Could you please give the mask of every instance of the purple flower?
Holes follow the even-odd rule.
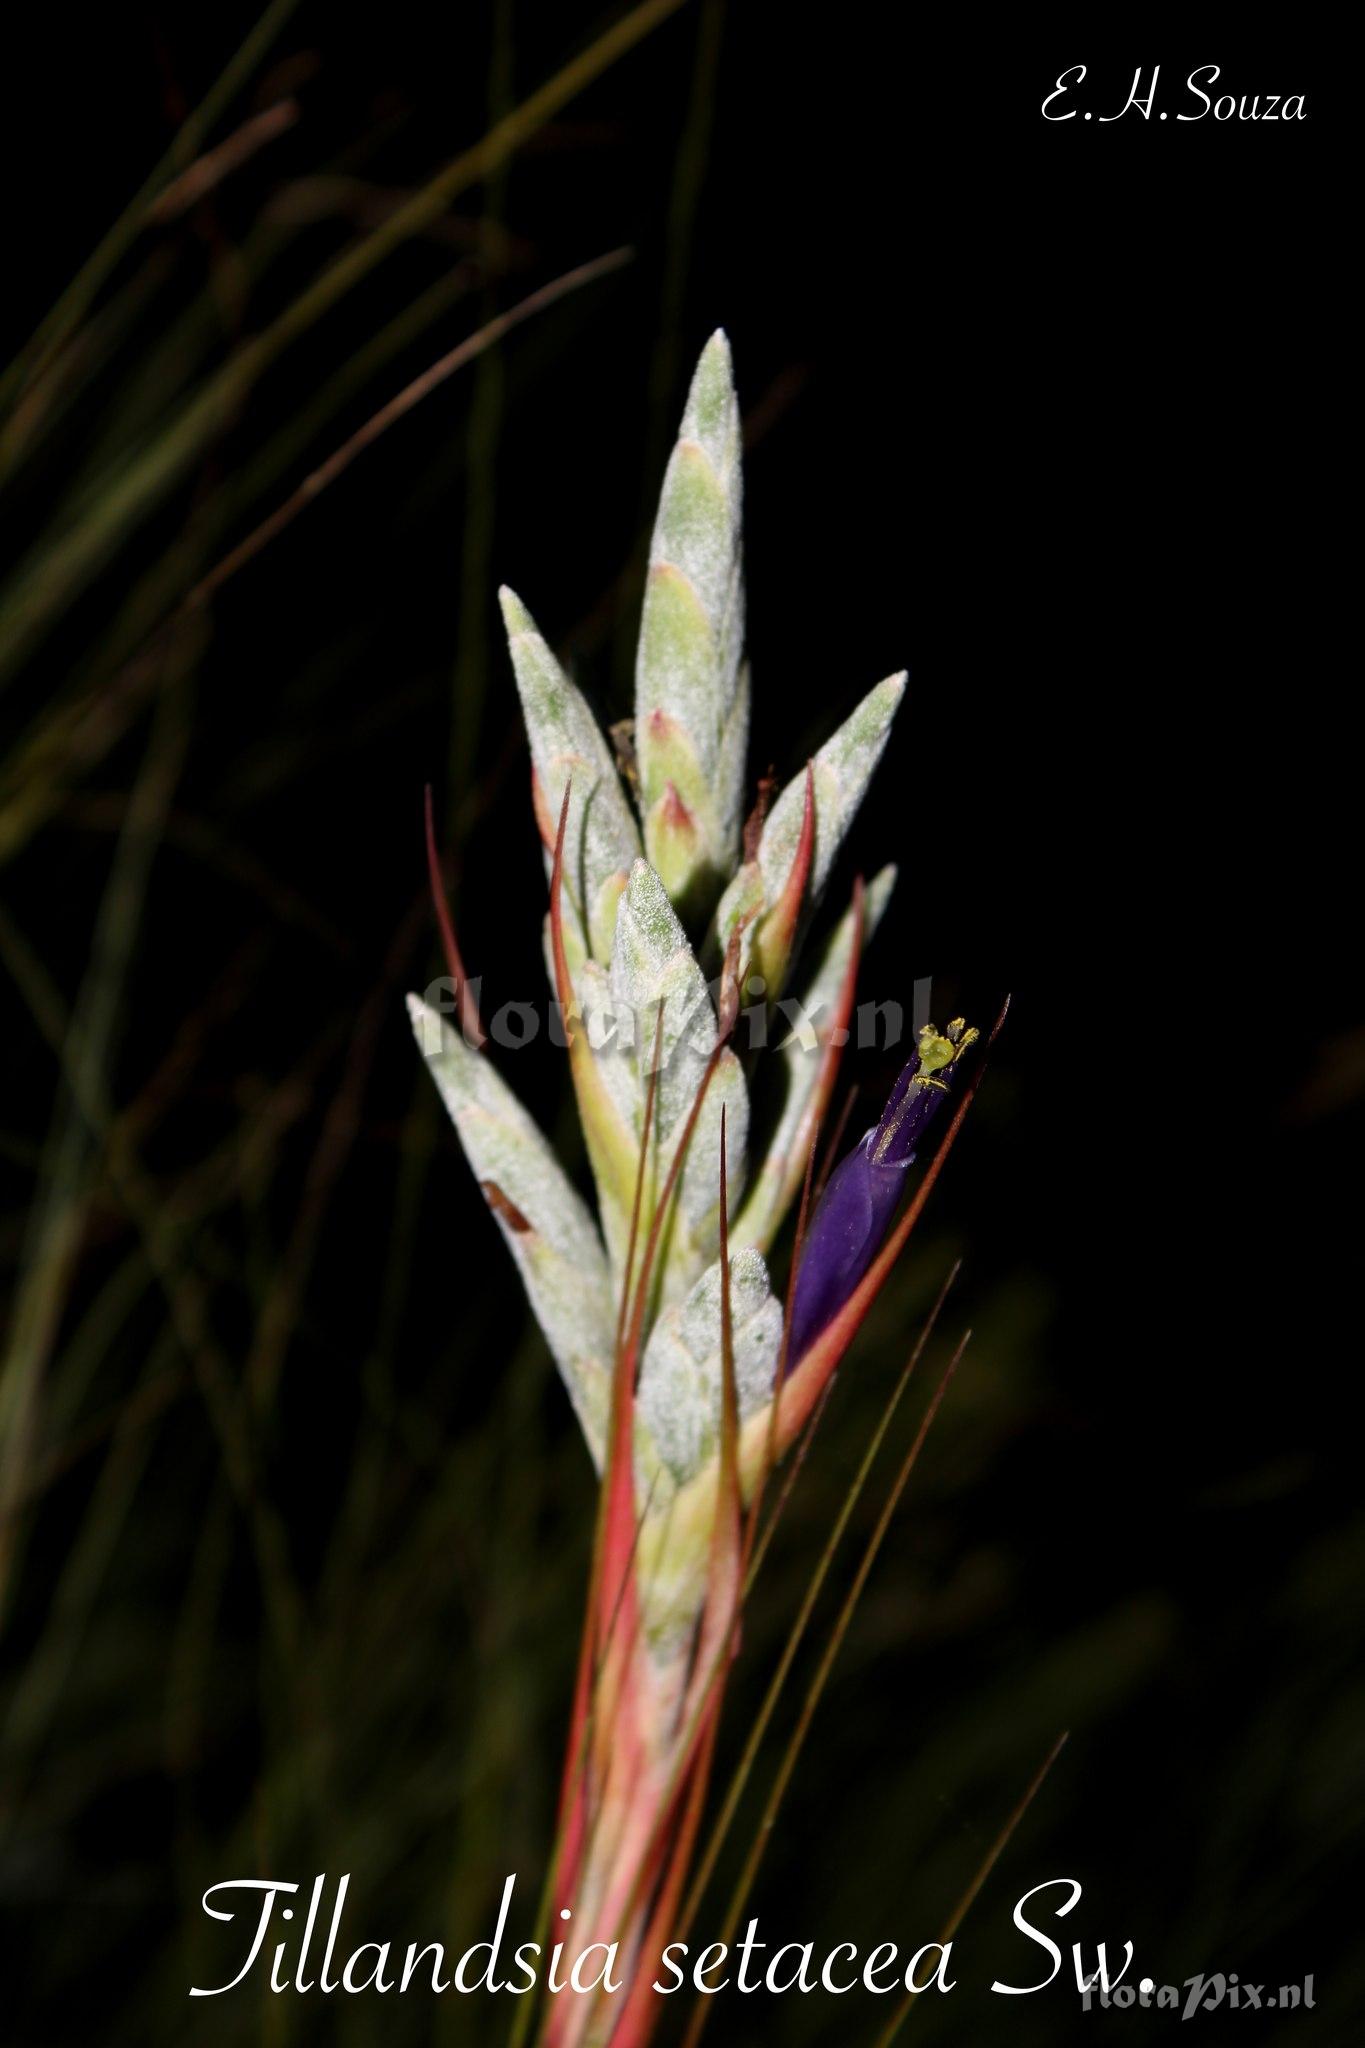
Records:
[[[794,1291],[787,1356],[790,1370],[846,1302],[876,1256],[898,1206],[919,1143],[949,1091],[952,1068],[978,1035],[959,1017],[940,1035],[931,1024],[921,1030],[918,1050],[898,1076],[880,1121],[835,1168],[816,1206],[807,1229]]]

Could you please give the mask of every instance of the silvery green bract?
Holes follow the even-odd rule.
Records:
[[[717,975],[727,952],[744,988],[770,1000],[787,985],[831,865],[880,757],[905,684],[901,675],[877,684],[774,803],[760,829],[744,834],[749,681],[744,655],[740,427],[727,338],[717,332],[701,354],[667,470],[651,545],[636,670],[635,787],[628,791],[583,694],[553,655],[521,598],[504,589],[502,609],[532,759],[534,809],[549,865],[566,788],[561,933],[582,1049],[573,1072],[598,1199],[595,1219],[492,1061],[429,1004],[410,999],[416,1037],[521,1276],[600,1470],[604,1461],[609,1393],[657,1028],[659,1054],[649,1154],[643,1165],[638,1235],[642,1242],[719,1035]],[[764,1260],[801,1185],[824,1031],[855,952],[854,910],[838,921],[803,991],[804,1027],[773,1029],[770,1050],[721,1052],[694,1127],[660,1245],[641,1348],[634,1457],[647,1526],[642,1547],[661,1557],[664,1594],[649,1621],[658,1654],[668,1655],[700,1595],[696,1560],[670,1555],[663,1531],[671,1499],[694,1488],[716,1455],[721,1399],[719,1204],[722,1110],[726,1134],[734,1364],[741,1419],[761,1413],[771,1398],[783,1323]],[[888,868],[867,888],[861,912],[864,939],[880,918],[895,877]]]

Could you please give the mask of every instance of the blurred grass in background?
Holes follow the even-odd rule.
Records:
[[[263,17],[90,25],[65,98],[59,22],[28,73],[40,109],[0,394],[1,953],[7,977],[3,1243],[11,1285],[0,1409],[0,1912],[12,1930],[6,2042],[499,2041],[509,2020],[459,2001],[186,2000],[222,1959],[197,1900],[220,1877],[352,1872],[352,1939],[480,1939],[507,1872],[540,1882],[584,1584],[591,1476],[550,1367],[409,1042],[399,996],[438,970],[421,862],[421,786],[435,783],[467,958],[496,1002],[539,996],[542,876],[492,592],[510,574],[613,717],[627,710],[642,548],[688,360],[717,319],[731,328],[747,417],[757,770],[792,767],[852,692],[910,655],[932,708],[979,652],[934,584],[931,526],[955,529],[954,502],[914,503],[904,478],[958,458],[950,398],[979,365],[947,339],[916,362],[886,277],[902,260],[902,138],[852,96],[857,62],[784,45],[716,0],[530,19],[504,0],[443,24],[401,5],[364,34],[280,0]],[[1125,1247],[1131,1210],[1091,1211],[1093,1043],[1068,1045],[1073,1104],[1051,1092],[1059,996],[1036,899],[1005,871],[1008,742],[932,784],[915,769],[917,726],[901,734],[862,832],[864,860],[902,859],[902,902],[869,961],[867,994],[901,996],[932,972],[944,1006],[984,1012],[1022,964],[1024,999],[930,1221],[844,1376],[755,1604],[730,1727],[742,1732],[911,1328],[958,1251],[973,1346],[852,1633],[754,1903],[773,1939],[929,1940],[1055,1733],[1074,1741],[982,1906],[965,1989],[915,2023],[945,2042],[1084,2038],[1072,2006],[975,1996],[1008,1961],[1008,1903],[1063,1870],[1087,1883],[1087,1938],[1134,1939],[1161,1981],[1209,1966],[1278,1978],[1329,1971],[1316,1916],[1362,1814],[1357,1634],[1365,1529],[1321,1481],[1334,1434],[1306,1391],[1332,1355],[1285,1302],[1301,1404],[1268,1412],[1225,1375],[1239,1304],[1209,1331],[1165,1319],[1195,1213]],[[1345,1012],[1263,1140],[1296,1181],[1330,1165],[1361,1088]],[[484,345],[315,496],[307,480],[430,365],[575,268],[626,247],[635,254]],[[818,2001],[715,2012],[715,2039],[828,2040]],[[564,1072],[544,1046],[520,1059],[518,1089],[571,1145]],[[920,228],[921,264],[953,267],[960,223],[941,208]],[[1162,1160],[1139,1159],[1119,1203],[1160,1198]],[[1015,588],[1009,630],[1027,644],[1030,597]],[[1331,1244],[1291,1223],[1282,1256]],[[893,1058],[854,1074],[875,1097]],[[944,847],[960,886],[934,885]]]

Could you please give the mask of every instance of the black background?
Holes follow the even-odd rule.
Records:
[[[406,1448],[399,1412],[451,1443],[498,1411],[497,1348],[522,1326],[517,1294],[452,1142],[437,1134],[403,1309],[375,1335],[413,1063],[397,994],[437,963],[421,911],[420,790],[434,781],[457,843],[460,936],[495,1002],[537,992],[542,885],[493,587],[511,580],[610,717],[628,712],[635,554],[693,357],[714,324],[729,330],[751,439],[745,486],[756,770],[788,774],[874,679],[906,665],[911,693],[856,835],[862,864],[901,863],[899,895],[866,969],[877,996],[932,974],[939,998],[984,1021],[1014,992],[996,1066],[944,1186],[916,1302],[953,1245],[967,1255],[959,1314],[978,1328],[956,1424],[856,1629],[754,1903],[776,1938],[926,1940],[1057,1729],[1073,1739],[960,1941],[957,1993],[915,2021],[932,2040],[1057,2042],[1120,2025],[1061,1998],[991,1999],[1013,1898],[1051,1875],[1085,1881],[1073,1938],[1132,1940],[1158,1983],[1219,1967],[1266,1984],[1317,1974],[1313,2016],[1202,2019],[1246,2041],[1354,2040],[1361,1973],[1330,1935],[1363,1802],[1356,1642],[1365,1555],[1349,1404],[1360,1351],[1345,1319],[1361,1072],[1343,534],[1356,473],[1346,436],[1342,127],[1328,60],[1237,35],[931,25],[887,8],[817,23],[789,8],[686,6],[458,211],[494,210],[518,238],[519,260],[395,360],[259,508],[491,307],[599,251],[629,243],[631,267],[543,317],[390,434],[219,596],[195,678],[178,815],[203,822],[269,889],[172,845],[159,865],[140,933],[116,1085],[133,1096],[166,1050],[166,1013],[207,1012],[190,1079],[155,1130],[152,1171],[169,1201],[211,1133],[250,1123],[254,1094],[318,1040],[317,1091],[272,1161],[272,1192],[226,1232],[245,1267],[289,1261],[336,1089],[363,1067],[262,1445],[300,1583],[312,1600],[380,1361],[395,1455],[364,1587],[378,1605],[407,1518],[454,1473]],[[105,1622],[135,1641],[143,1708],[120,1680],[41,1743],[36,1782],[56,1784],[102,1715],[116,1732],[108,1771],[73,1766],[81,1797],[13,1808],[4,1908],[29,1930],[25,2042],[197,2038],[174,1955],[202,1871],[249,1811],[264,1738],[230,1680],[179,1770],[149,1753],[158,1645],[183,1609],[183,1568],[213,1451],[193,1401],[172,1408],[110,1578]],[[194,102],[245,25],[223,10],[43,18],[9,85],[16,161],[5,325],[19,341],[164,146],[177,97]],[[304,8],[280,48],[318,53],[297,126],[177,231],[155,320],[168,324],[279,187],[375,136],[365,175],[416,185],[485,127],[497,13],[390,5],[358,22]],[[265,379],[188,490],[139,532],[38,654],[19,697],[30,711],[98,638],[129,580],[338,365],[451,259],[431,240],[402,251]],[[5,892],[63,988],[77,982],[109,849],[98,822],[137,770],[134,731],[11,866]],[[430,1589],[431,1700],[368,1740],[458,1751],[474,1692],[522,1682],[477,1626],[487,1538]],[[1042,122],[1040,104],[1065,64],[1091,64],[1075,104],[1117,111],[1136,63],[1160,60],[1163,97],[1211,57],[1231,90],[1307,94],[1302,123]],[[557,1564],[559,1611],[510,1839],[457,1896],[478,1934],[487,1891],[544,1834],[582,1551]],[[405,1883],[372,1882],[359,1929],[426,1937],[461,1803],[391,1817]],[[9,1640],[18,1670],[38,1639],[94,1469],[80,1459],[35,1514]],[[558,1554],[586,1511],[587,1483],[542,1359],[531,1406],[556,1479],[535,1496],[537,1541]],[[505,87],[521,97],[611,16],[516,8]],[[225,314],[224,351],[291,297],[345,238],[328,224],[294,242]],[[786,2002],[714,2014],[716,2040],[870,2038],[874,2018]],[[224,1666],[254,1671],[262,1630],[250,1573],[236,1567],[219,1611]],[[11,1119],[42,1132],[51,1056],[25,1023],[13,1031]],[[250,1348],[250,1300],[225,1287],[210,1310],[229,1356]],[[546,1618],[512,1580],[499,1622],[526,1659]],[[832,1441],[829,1505],[861,1439],[851,1374]],[[341,1760],[333,1800],[383,1799],[389,1763]],[[565,1093],[548,1051],[514,1079],[547,1118]],[[884,1385],[904,1331],[890,1316],[868,1342],[868,1384]],[[116,1227],[98,1212],[71,1299],[94,1285]],[[6,518],[17,548],[49,502],[41,473]],[[306,1878],[324,1834],[300,1828],[281,1853]],[[372,1685],[360,1631],[351,1659],[340,1622],[346,1687]],[[202,1850],[177,1866],[191,1809]],[[74,436],[114,401],[97,386]]]

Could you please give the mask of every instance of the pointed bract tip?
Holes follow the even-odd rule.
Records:
[[[720,460],[738,429],[738,410],[729,342],[723,330],[717,329],[703,348],[692,376],[683,415],[681,430],[682,439],[697,439],[713,461]]]
[[[537,631],[533,618],[515,591],[508,584],[501,584],[498,590],[498,597],[504,623],[509,635]]]
[[[425,1059],[433,1059],[442,1051],[444,1042],[443,1021],[439,1013],[420,997],[410,991],[405,999],[411,1025],[420,1052]]]

